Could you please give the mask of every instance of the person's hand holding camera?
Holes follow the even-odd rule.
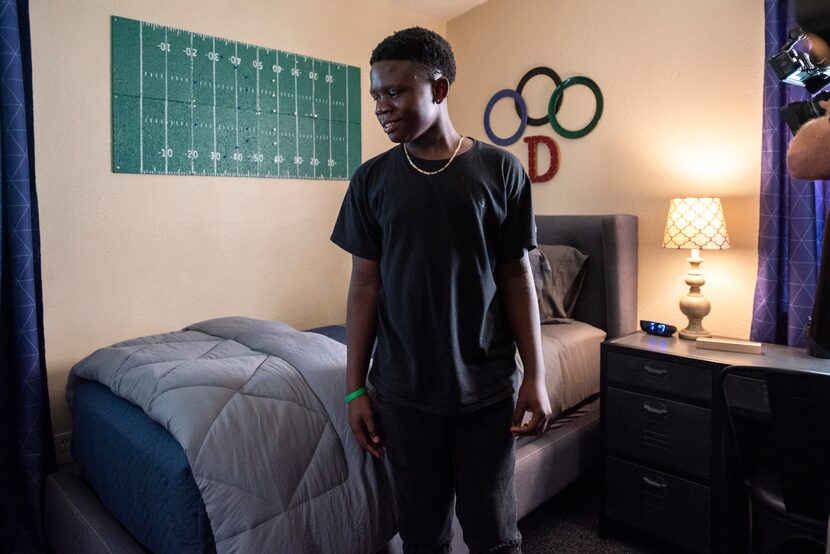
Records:
[[[810,120],[799,127],[791,142],[787,156],[787,167],[792,178],[806,180],[830,179],[830,118],[827,113],[830,108],[830,91],[825,91],[815,97],[812,102],[813,106]],[[820,36],[807,32],[811,47],[811,57],[820,67],[826,67],[830,62],[830,45]],[[812,101],[808,101],[800,104],[806,104]]]

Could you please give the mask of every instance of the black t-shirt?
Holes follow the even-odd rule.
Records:
[[[460,155],[443,171],[434,175],[422,175],[409,165],[400,145],[362,164],[353,175],[331,237],[333,242],[356,256],[379,261],[382,284],[378,304],[377,343],[369,380],[383,397],[406,406],[434,413],[452,413],[475,410],[513,395],[515,366],[515,340],[505,316],[494,274],[498,263],[517,259],[537,244],[529,178],[517,158],[504,150],[476,141],[470,150]],[[426,171],[440,169],[447,161],[412,159],[415,164]]]

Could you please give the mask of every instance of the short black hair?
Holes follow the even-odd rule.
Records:
[[[431,80],[437,72],[447,78],[450,84],[454,82],[456,75],[456,66],[454,56],[450,44],[442,37],[433,31],[419,27],[413,27],[398,31],[387,37],[376,46],[371,55],[370,64],[380,61],[391,60],[401,60],[415,62],[424,68],[426,76]]]

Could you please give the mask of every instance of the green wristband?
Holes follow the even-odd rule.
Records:
[[[344,398],[345,402],[348,403],[352,401],[354,399],[367,392],[366,386],[361,388],[351,393]]]

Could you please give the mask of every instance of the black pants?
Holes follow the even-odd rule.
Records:
[[[395,478],[400,531],[405,553],[445,553],[450,551],[453,501],[455,495],[457,514],[463,530],[464,539],[472,554],[483,553],[521,553],[521,535],[516,525],[516,500],[513,484],[515,445],[510,429],[514,406],[512,397],[471,413],[449,416],[439,416],[403,407],[376,394],[374,405],[381,427],[380,431]]]

